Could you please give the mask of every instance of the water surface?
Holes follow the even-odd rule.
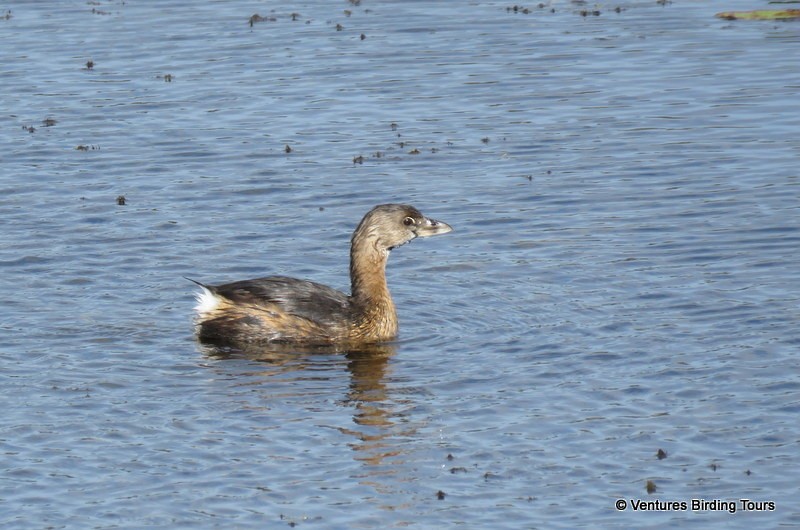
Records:
[[[715,20],[713,2],[623,2],[598,8],[565,2],[529,5],[527,13],[501,2],[185,2],[12,3],[0,26],[2,77],[0,93],[0,268],[1,520],[5,528],[382,528],[775,527],[800,525],[797,505],[800,276],[798,45],[800,26],[792,23],[750,23]],[[381,348],[348,352],[275,350],[231,355],[201,347],[192,338],[193,287],[182,275],[213,283],[277,273],[306,277],[346,290],[349,234],[369,207],[383,202],[407,202],[456,227],[452,234],[402,247],[392,254],[388,276],[401,319],[401,339]],[[774,501],[772,512],[615,511],[615,500],[736,500]],[[738,0],[725,10],[754,8]]]

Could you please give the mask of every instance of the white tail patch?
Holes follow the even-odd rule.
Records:
[[[201,286],[202,290],[203,291],[196,294],[197,305],[195,306],[195,310],[200,318],[202,318],[216,309],[220,303],[220,299],[208,289]]]

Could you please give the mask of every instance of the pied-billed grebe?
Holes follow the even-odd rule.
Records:
[[[453,229],[445,223],[428,218],[412,206],[396,204],[378,205],[365,215],[352,235],[350,260],[351,296],[314,282],[279,276],[240,281],[218,286],[198,284],[204,289],[197,296],[197,334],[201,341],[234,345],[243,345],[274,342],[318,344],[347,343],[373,343],[387,341],[396,337],[398,326],[396,311],[387,286],[385,268],[391,250],[416,238],[448,233]]]

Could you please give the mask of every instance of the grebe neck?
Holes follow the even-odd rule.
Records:
[[[351,279],[351,297],[355,327],[359,335],[376,340],[387,340],[393,338],[397,332],[397,321],[396,310],[387,285],[385,269],[389,254],[389,250],[381,247],[373,241],[365,241],[354,238],[351,253],[350,271]]]

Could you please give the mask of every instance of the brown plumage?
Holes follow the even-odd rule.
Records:
[[[447,224],[425,217],[416,208],[407,205],[388,204],[377,206],[365,215],[352,235],[350,259],[351,295],[317,283],[281,276],[274,276],[213,286],[197,283],[204,289],[198,296],[196,327],[199,339],[206,342],[238,346],[274,342],[317,344],[347,343],[351,344],[384,342],[396,338],[398,327],[396,311],[386,283],[385,267],[391,250],[416,238],[448,233],[453,229]]]

